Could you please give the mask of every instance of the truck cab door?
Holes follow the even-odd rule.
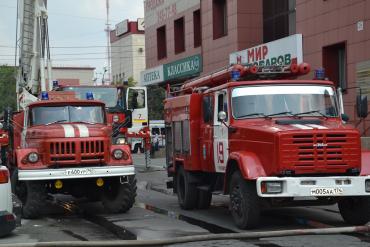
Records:
[[[229,123],[229,118],[227,90],[222,90],[215,93],[215,97],[214,118],[213,117],[214,125],[213,144],[215,171],[218,172],[224,173],[226,169],[226,166],[229,155],[228,138],[228,129],[226,125],[230,124]],[[226,118],[223,124],[217,115],[222,111],[226,113]]]
[[[129,132],[139,132],[143,127],[148,126],[148,115],[147,92],[147,88],[145,87],[130,87],[127,89],[126,100],[127,109],[132,110],[132,126],[133,127],[129,128]]]

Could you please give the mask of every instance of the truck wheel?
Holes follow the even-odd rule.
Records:
[[[186,209],[194,209],[197,205],[198,194],[198,190],[195,186],[195,185],[190,183],[189,174],[188,172],[184,170],[182,166],[179,166],[177,173],[176,181],[177,185],[177,195],[179,204],[181,208]]]
[[[128,211],[133,205],[135,201],[137,188],[135,175],[131,175],[133,176],[129,176],[128,181],[121,182],[119,178],[111,180],[104,188],[102,195],[102,202],[104,207],[108,212],[113,213],[123,213]]]
[[[47,196],[45,189],[45,184],[41,182],[35,181],[28,181],[22,182],[12,176],[12,184],[15,184],[12,188],[17,196],[22,202],[22,217],[26,219],[33,219],[40,218],[42,215],[41,209],[45,207],[44,206]]]
[[[345,222],[352,225],[363,225],[369,222],[370,220],[370,197],[346,197],[338,201],[338,207],[341,215]]]
[[[197,208],[200,209],[208,209],[210,206],[212,198],[212,193],[208,191],[200,190],[198,190],[198,203]]]
[[[245,181],[239,171],[235,171],[232,176],[230,184],[230,209],[235,223],[239,228],[244,229],[249,229],[253,228],[257,226],[259,222],[260,214],[259,200],[258,196],[256,192],[256,187],[253,183]]]

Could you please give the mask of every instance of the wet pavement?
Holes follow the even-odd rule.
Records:
[[[12,235],[0,239],[0,244],[15,243],[28,243],[48,241],[78,241],[135,239],[142,240],[164,239],[168,238],[215,233],[221,233],[244,232],[235,227],[228,209],[228,196],[214,195],[210,209],[186,211],[181,209],[178,205],[177,198],[170,190],[166,188],[167,175],[164,166],[164,158],[151,160],[150,168],[145,166],[143,155],[134,155],[135,165],[137,167],[138,193],[137,201],[133,208],[127,213],[114,215],[104,213],[101,203],[89,203],[83,200],[76,200],[70,197],[60,196],[51,204],[46,217],[38,220],[22,220],[22,226],[16,229]],[[260,227],[253,231],[268,231],[285,229],[318,228],[322,227],[345,226],[336,206],[302,207],[273,209],[263,212]],[[287,247],[292,246],[370,246],[370,238],[363,234],[337,234],[331,235],[282,237],[248,240],[222,240],[170,245],[171,246],[205,246],[214,247],[230,245],[235,246]]]

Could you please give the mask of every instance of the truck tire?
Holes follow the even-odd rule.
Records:
[[[212,198],[212,193],[208,191],[200,190],[198,190],[198,203],[197,208],[200,209],[208,209],[210,207]]]
[[[178,202],[181,208],[187,210],[194,209],[197,205],[198,194],[198,190],[195,186],[195,185],[190,183],[189,174],[188,172],[184,170],[182,166],[179,166],[178,168],[176,180]]]
[[[137,188],[135,175],[131,175],[133,176],[129,176],[128,181],[121,183],[120,178],[115,179],[109,182],[104,188],[102,195],[102,201],[103,205],[107,212],[112,213],[123,213],[128,211],[133,205],[135,201]]]
[[[341,215],[345,222],[351,225],[363,225],[369,222],[370,220],[370,197],[364,197],[360,196],[362,197],[345,197],[338,201],[338,207]]]
[[[259,222],[260,216],[260,210],[259,199],[256,191],[256,187],[254,183],[246,181],[244,179],[239,171],[235,171],[232,176],[230,183],[230,207],[231,213],[235,223],[239,228],[244,229],[251,229],[257,226]]]
[[[27,181],[23,182],[19,181],[17,175],[16,170],[12,175],[12,190],[21,201],[22,203],[22,218],[29,219],[34,219],[39,218],[43,215],[41,209],[43,209],[47,198],[47,195],[44,183],[37,181]]]

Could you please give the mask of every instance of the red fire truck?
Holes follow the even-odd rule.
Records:
[[[97,200],[101,200],[108,212],[124,212],[130,209],[135,201],[136,193],[136,179],[128,144],[112,144],[112,127],[107,122],[104,103],[100,101],[71,99],[59,100],[48,99],[48,93],[43,93],[43,100],[29,104],[24,110],[17,112],[6,111],[4,115],[4,128],[9,134],[9,142],[7,160],[7,165],[11,172],[13,190],[23,203],[23,218],[35,218],[40,216],[42,206],[45,202],[48,193],[61,194],[70,194],[77,197],[85,196]]]
[[[94,100],[92,92],[87,92],[84,99],[76,99],[75,92],[47,92],[48,88],[52,89],[51,59],[48,35],[48,27],[47,1],[24,0],[19,6],[19,64],[16,88],[17,100],[17,111],[13,112],[9,107],[5,110],[3,120],[3,130],[7,133],[9,142],[6,146],[6,154],[2,157],[11,174],[12,189],[23,203],[22,214],[24,218],[36,218],[42,214],[47,194],[70,194],[77,197],[85,196],[95,200],[101,200],[107,211],[115,213],[128,211],[133,205],[136,195],[136,178],[129,145],[113,139],[113,130],[106,113],[106,106],[103,101]],[[44,72],[47,66],[47,78]]]
[[[167,158],[168,175],[173,178],[173,182],[168,184],[177,193],[179,205],[185,209],[204,209],[210,207],[212,192],[219,191],[230,195],[230,210],[236,225],[240,228],[252,228],[258,225],[261,209],[270,206],[295,205],[325,205],[338,203],[340,212],[344,220],[350,224],[366,224],[370,219],[370,153],[361,151],[360,135],[358,130],[346,123],[348,117],[343,113],[341,95],[336,90],[332,81],[324,80],[296,80],[297,75],[308,73],[310,69],[308,64],[294,65],[287,67],[280,66],[260,67],[246,67],[239,65],[187,82],[176,92],[169,92],[169,96],[165,101],[165,111]],[[362,97],[359,106],[359,116],[365,117],[367,113],[367,99]]]

